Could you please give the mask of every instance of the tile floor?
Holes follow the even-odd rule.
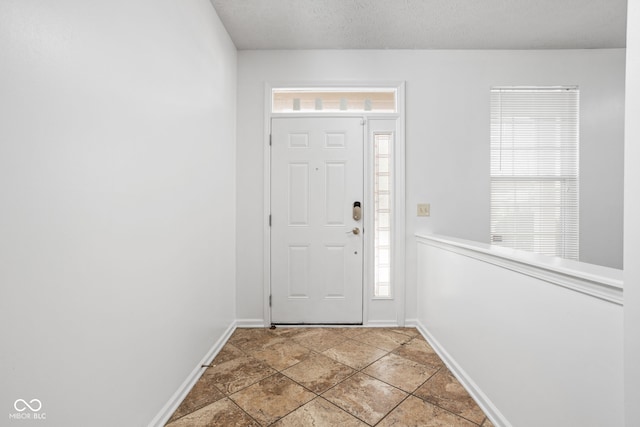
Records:
[[[167,427],[196,426],[272,426],[276,427],[333,426],[397,426],[488,427],[492,425],[482,411],[453,376],[415,328],[283,328],[273,329],[237,329],[171,418]]]

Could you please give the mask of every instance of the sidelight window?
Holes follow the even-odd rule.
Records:
[[[374,262],[374,297],[391,297],[391,245],[392,197],[391,190],[392,186],[391,177],[392,157],[391,159],[393,137],[392,133],[374,133],[373,143],[374,147]]]

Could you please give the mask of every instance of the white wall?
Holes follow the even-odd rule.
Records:
[[[502,258],[499,251],[476,252],[465,250],[475,244],[459,246],[425,240],[418,243],[418,324],[436,348],[445,354],[445,360],[467,385],[472,385],[472,391],[498,425],[521,427],[535,426],[564,427],[623,427],[623,315],[620,271],[602,267],[588,271],[587,289],[594,289],[595,277],[602,277],[619,286],[614,299],[605,300],[555,284],[574,286],[580,282],[577,276],[566,276],[571,267],[542,259],[541,270],[531,266],[529,257],[523,257]]]
[[[625,284],[625,317],[624,321],[625,343],[625,381],[626,423],[628,427],[640,425],[640,350],[640,184],[640,123],[637,119],[640,115],[640,38],[640,2],[636,0],[629,0],[628,3],[626,109],[625,174],[625,226],[624,230],[625,246],[624,250],[625,264],[624,276]]]
[[[208,0],[56,0],[3,0],[0,4],[0,336],[0,418],[6,421],[16,399],[41,399],[48,425],[67,426],[147,425],[235,319],[235,143],[236,51]]]
[[[624,87],[624,50],[546,51],[343,51],[241,51],[238,55],[238,173],[237,178],[238,198],[238,317],[242,319],[263,318],[263,270],[245,267],[261,265],[263,254],[262,237],[264,220],[261,205],[263,198],[264,82],[347,81],[406,81],[406,130],[407,246],[406,251],[407,319],[415,318],[415,282],[416,254],[412,236],[417,231],[438,233],[487,242],[489,234],[489,88],[494,85],[543,85],[576,84],[581,87],[581,153],[582,257],[586,261],[620,268],[622,259],[622,166]],[[417,218],[414,213],[418,202],[431,202],[431,218]]]

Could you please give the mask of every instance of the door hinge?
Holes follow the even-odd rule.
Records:
[[[270,133],[269,138],[269,146],[272,146],[272,136]]]
[[[270,213],[268,220],[269,224],[269,227],[271,227],[272,223],[272,217]]]
[[[269,295],[269,307],[273,306],[272,305],[272,295]]]

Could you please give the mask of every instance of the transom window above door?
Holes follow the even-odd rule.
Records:
[[[307,112],[352,113],[356,112],[379,113],[397,113],[396,88],[391,88],[273,88],[272,93],[272,113],[303,113]]]

